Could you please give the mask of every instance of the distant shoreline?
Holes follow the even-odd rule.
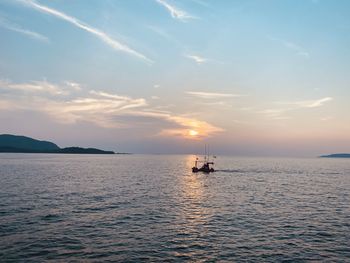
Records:
[[[116,154],[115,152],[111,151],[106,151],[93,148],[87,148],[73,147],[63,148],[55,150],[39,150],[25,149],[9,147],[0,147],[0,153],[35,153],[42,154],[40,153],[51,154]]]
[[[76,153],[58,152],[38,152],[20,151],[14,152],[6,151],[2,151],[0,148],[0,154],[7,154],[5,153],[12,154],[46,154],[61,155],[65,154],[74,155],[80,155],[78,154],[85,155],[134,155],[134,153],[121,153],[117,152],[109,153]]]
[[[318,156],[321,158],[350,158],[350,154],[348,153],[335,153],[337,154],[333,154]]]
[[[0,152],[5,153],[37,153],[60,154],[116,154],[114,151],[109,151],[93,148],[71,147],[61,148],[54,143],[47,141],[42,141],[34,139],[29,137],[7,134],[2,134],[0,137]],[[122,153],[117,153],[118,154]]]

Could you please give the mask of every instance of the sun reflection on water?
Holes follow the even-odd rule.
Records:
[[[207,241],[209,220],[212,212],[205,204],[207,201],[208,196],[206,192],[207,187],[206,184],[206,175],[201,173],[195,173],[190,172],[196,158],[194,155],[190,155],[185,158],[186,167],[189,172],[184,175],[179,183],[180,191],[178,197],[179,210],[178,211],[178,220],[180,223],[174,229],[176,233],[174,242],[179,246],[183,247],[183,250],[175,252],[177,256],[189,256],[193,257],[194,250],[192,249],[194,246],[198,248],[207,246]],[[197,253],[201,250],[196,249]]]

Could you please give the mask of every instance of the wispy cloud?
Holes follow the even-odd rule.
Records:
[[[273,41],[276,41],[282,44],[287,48],[294,51],[298,55],[302,56],[306,58],[308,58],[310,57],[310,53],[304,48],[297,44],[290,41],[285,40],[283,39],[270,36],[268,36],[269,39]]]
[[[145,98],[135,98],[103,91],[80,89],[73,89],[74,92],[68,92],[71,87],[66,81],[61,85],[50,83],[46,81],[34,81],[27,83],[14,83],[10,81],[0,80],[0,92],[3,94],[0,98],[0,109],[5,110],[35,111],[44,113],[52,117],[57,121],[63,123],[75,123],[80,121],[93,123],[101,127],[110,128],[118,128],[122,127],[126,128],[134,119],[148,118],[155,123],[154,129],[159,131],[149,136],[172,136],[185,138],[189,138],[189,130],[195,130],[199,133],[196,138],[201,139],[212,135],[223,130],[205,121],[178,114],[168,111],[161,110],[157,107],[150,105]],[[138,128],[142,128],[142,123],[134,123]]]
[[[182,10],[168,3],[167,1],[163,0],[156,0],[156,2],[165,7],[169,12],[172,17],[179,20],[183,22],[185,22],[190,19],[195,19],[198,17],[193,16]]]
[[[261,114],[262,114],[268,118],[268,119],[275,120],[283,120],[290,119],[290,117],[286,116],[285,117],[285,113],[292,109],[286,108],[273,108],[271,109],[267,109],[259,111],[256,111]]]
[[[149,63],[153,63],[153,61],[148,58],[144,55],[140,53],[126,45],[114,39],[106,33],[83,22],[74,17],[68,15],[62,12],[46,6],[40,4],[33,0],[16,0],[22,3],[29,7],[34,9],[40,12],[51,15],[68,22],[81,29],[92,34],[114,49],[131,55],[146,61]]]
[[[331,101],[334,99],[331,97],[326,97],[318,100],[310,101],[301,101],[300,104],[301,106],[309,108],[313,108],[322,106],[327,102]]]
[[[203,64],[209,61],[207,60],[209,59],[196,55],[185,55],[185,57],[190,59],[194,61],[199,65]]]
[[[50,39],[45,36],[36,32],[28,30],[23,28],[18,25],[11,23],[0,18],[0,27],[6,28],[7,29],[21,34],[36,40],[48,43]]]
[[[319,99],[315,100],[295,101],[288,102],[282,101],[275,102],[275,104],[281,105],[283,105],[278,108],[272,108],[261,110],[256,111],[256,112],[264,115],[270,119],[275,120],[279,120],[290,119],[290,118],[287,114],[294,111],[304,109],[308,109],[320,107],[324,105],[326,103],[333,100],[332,96]]]
[[[334,99],[331,97],[327,97],[323,98],[315,100],[295,101],[296,102],[276,102],[279,104],[284,104],[294,106],[297,108],[314,108],[323,106],[326,102],[332,101]]]
[[[186,94],[200,98],[207,99],[212,99],[225,98],[240,97],[243,96],[238,94],[222,93],[214,93],[210,92],[192,91],[187,91]]]
[[[5,80],[0,80],[0,88],[10,91],[18,91],[28,93],[45,93],[53,95],[62,95],[67,94],[66,90],[56,85],[50,83],[46,81],[35,81],[24,83],[13,83],[9,81]]]
[[[72,89],[76,91],[80,91],[82,89],[80,84],[75,82],[69,81],[65,81],[64,83],[68,86],[72,88]]]
[[[126,105],[122,105],[120,108],[120,110],[124,110],[134,108],[142,107],[147,106],[146,100],[142,98],[136,99],[131,98],[127,96],[122,96],[105,92],[97,91],[90,91],[90,95],[91,94],[104,98],[115,100],[114,102],[117,104],[119,104],[119,102],[122,102]]]

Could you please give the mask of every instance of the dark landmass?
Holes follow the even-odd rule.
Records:
[[[106,151],[94,148],[90,148],[72,147],[66,147],[68,148],[63,148],[59,150],[59,153],[64,153],[81,154],[114,154],[114,152],[112,151]]]
[[[350,158],[350,154],[346,153],[336,153],[338,154],[334,154],[319,156],[322,158]]]
[[[37,140],[29,137],[23,136],[19,136],[7,134],[4,134],[0,135],[0,147],[5,147],[21,149],[27,150],[40,151],[44,150],[46,151],[59,150],[60,148],[55,144],[51,142]]]
[[[92,148],[71,147],[63,148],[58,147],[57,145],[51,142],[37,140],[29,137],[6,134],[2,134],[4,135],[0,135],[0,152],[15,153],[45,153],[68,154],[114,154],[114,151],[106,151],[98,149]]]

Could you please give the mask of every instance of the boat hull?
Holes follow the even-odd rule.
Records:
[[[201,172],[206,173],[210,173],[216,171],[212,168],[208,168],[210,169],[206,168],[201,167],[203,168],[201,168],[193,167],[192,170],[193,173]]]

